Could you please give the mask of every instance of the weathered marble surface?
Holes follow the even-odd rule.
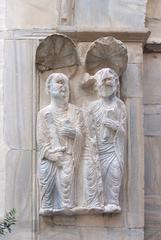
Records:
[[[4,112],[3,114],[4,108],[3,96],[4,76],[4,67],[5,63],[4,56],[4,39],[2,39],[0,38],[0,80],[0,124],[0,149],[1,155],[0,174],[0,193],[1,191],[0,198],[0,219],[3,218],[4,213],[5,209],[5,156],[7,149],[6,145],[4,141],[3,133],[4,129],[3,130],[4,124]],[[6,11],[5,4],[5,0],[1,0],[0,3],[0,31],[4,32],[3,31],[5,28],[5,9]]]
[[[5,140],[8,146],[12,148],[21,149],[32,149],[32,137],[33,133],[32,131],[33,117],[32,113],[33,105],[33,71],[34,67],[33,60],[33,41],[28,40],[24,40],[20,41],[18,40],[16,41],[6,41],[5,44],[6,53],[5,51],[6,65],[5,78],[8,81],[4,81],[4,105],[6,110],[4,116],[5,121],[4,124],[4,134]],[[13,63],[13,58],[14,60],[14,66]]]
[[[34,175],[35,167],[35,154],[33,149],[35,146],[32,140],[34,138],[35,132],[34,124],[35,120],[34,111],[36,111],[35,105],[36,101],[36,87],[35,68],[33,63],[35,59],[36,41],[30,40],[14,41],[5,41],[5,58],[6,60],[4,76],[6,80],[4,82],[4,120],[5,118],[4,134],[5,142],[8,148],[8,153],[3,155],[5,158],[5,173],[6,177],[5,194],[6,199],[5,204],[5,210],[7,211],[14,207],[16,208],[17,213],[16,217],[17,219],[17,223],[11,236],[7,236],[7,239],[18,239],[24,237],[25,240],[32,240],[34,235],[33,231],[35,224],[35,202],[35,179]],[[20,64],[24,65],[24,70],[20,69]]]
[[[32,168],[33,168],[32,161],[32,151],[18,150],[10,150],[6,157],[6,165],[11,167],[7,167],[6,178],[6,201],[5,206],[7,211],[13,208],[17,209],[16,210],[16,215],[17,223],[13,230],[12,235],[7,235],[7,239],[17,240],[23,237],[24,240],[31,240],[33,235],[32,231],[33,225],[33,214],[32,210],[33,202],[33,192],[32,183],[33,179]]]
[[[143,95],[142,90],[143,92],[142,79],[142,64],[128,64],[125,72],[122,77],[121,84],[121,91],[122,97],[134,98],[137,97],[137,98],[140,97],[140,99]]]
[[[60,24],[63,25],[72,25],[74,20],[75,3],[75,0],[61,0],[60,3],[59,21]]]
[[[31,28],[56,28],[57,24],[70,25],[72,24],[80,26],[96,26],[97,28],[102,27],[125,27],[123,28],[132,27],[144,27],[145,16],[146,8],[146,4],[147,0],[142,0],[141,2],[138,0],[133,1],[121,0],[114,0],[116,1],[108,0],[102,0],[101,2],[98,0],[91,1],[81,0],[77,1],[75,0],[71,0],[66,2],[66,0],[59,1],[53,0],[54,1],[49,0],[47,3],[43,1],[35,0],[34,1],[28,0],[20,1],[22,0],[7,0],[7,20],[6,24],[9,29],[15,29],[20,28],[24,29]],[[102,11],[97,11],[99,7]]]
[[[92,1],[88,0],[89,1],[83,0],[78,0],[75,4],[76,11],[75,16],[75,22],[77,25],[86,26],[93,26],[93,25],[98,28],[101,27],[135,27],[143,27],[145,19],[146,7],[147,0],[133,0],[135,1],[129,0],[130,1],[124,0],[101,0],[103,1],[95,0]],[[99,12],[98,9],[102,9]],[[83,14],[83,19],[82,16],[82,12]]]
[[[128,196],[128,226],[133,227],[143,227],[144,225],[144,151],[143,140],[144,142],[143,135],[143,112],[142,99],[140,98],[129,98],[125,101],[126,107],[127,105],[128,123],[128,166],[127,164],[128,169],[127,170],[128,174],[127,178]],[[134,192],[134,188],[135,190],[135,195]]]
[[[156,240],[160,239],[161,234],[160,236],[161,229],[160,225],[161,219],[161,190],[160,186],[161,178],[160,172],[161,172],[160,160],[161,152],[161,134],[159,138],[159,136],[154,137],[145,137],[145,239],[148,240],[152,240],[150,239]]]
[[[152,54],[144,54],[144,72],[143,76],[144,88],[144,131],[145,139],[144,137],[145,145],[145,240],[157,240],[161,238],[161,229],[160,225],[161,221],[161,190],[160,186],[161,178],[161,166],[160,162],[161,152],[161,106],[161,83],[160,79],[161,71],[161,53],[155,53],[157,54],[150,53]],[[158,9],[155,10],[158,11]]]
[[[160,104],[161,102],[161,89],[160,85],[161,67],[161,54],[159,53],[153,53],[151,54],[144,54],[144,65],[143,82],[144,100],[144,104]]]
[[[6,17],[6,25],[8,29],[20,29],[39,28],[55,28],[58,20],[58,14],[57,1],[55,0],[48,0],[47,2],[42,0],[7,0],[6,3],[6,10],[7,8]]]
[[[140,43],[126,42],[124,43],[127,49],[128,59],[128,64],[142,64],[143,62],[143,51],[142,44]]]
[[[1,154],[0,175],[0,193],[1,191],[0,198],[0,218],[4,216],[3,215],[5,210],[5,177],[6,179],[5,172],[5,156],[7,151],[7,147],[5,143],[3,134],[4,128],[3,130],[4,124],[4,110],[3,93],[3,88],[4,84],[3,80],[4,80],[3,76],[4,70],[4,41],[2,40],[0,40],[0,53],[1,51],[0,60],[0,123],[1,121],[0,128],[0,150]]]
[[[125,103],[127,107],[128,119],[128,165],[127,163],[128,168],[127,172],[128,172],[127,176],[128,192],[128,222],[129,226],[134,226],[138,227],[139,225],[143,227],[144,225],[144,164],[144,151],[143,140],[144,142],[143,135],[143,108],[142,101],[143,97],[142,86],[142,60],[141,50],[139,44],[137,51],[129,42],[129,48],[131,45],[131,50],[133,53],[130,57],[130,61],[133,62],[137,59],[137,63],[128,64],[126,72],[123,75],[121,82],[121,96],[126,99]],[[135,194],[133,194],[132,188],[136,190]],[[137,186],[137,189],[134,187]]]
[[[148,38],[148,43],[161,43],[161,1],[159,0],[148,0],[147,3],[146,20],[145,25],[150,29],[151,33],[149,40]]]
[[[3,30],[5,29],[5,17],[6,5],[6,1],[5,0],[1,0],[0,5],[0,29]]]
[[[144,239],[144,235],[143,230],[139,229],[129,229],[129,230],[117,228],[118,227],[109,229],[105,228],[81,227],[76,227],[78,228],[72,227],[61,227],[63,226],[53,227],[52,225],[48,226],[48,227],[46,232],[46,227],[44,225],[43,233],[40,237],[40,240],[44,240],[44,236],[46,240],[49,240],[54,238],[58,240],[62,240],[62,238],[66,240],[70,239],[71,240],[87,240],[90,238],[94,240],[99,240],[97,239],[106,240],[133,240],[142,240]],[[64,236],[64,232],[66,233]]]
[[[144,135],[147,136],[161,136],[161,105],[145,105],[144,108]]]

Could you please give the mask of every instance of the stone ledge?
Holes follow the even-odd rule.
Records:
[[[87,28],[89,27],[80,28],[73,26],[60,26],[56,29],[29,29],[25,30],[21,29],[7,30],[4,32],[0,32],[0,38],[5,39],[43,39],[50,35],[55,33],[59,33],[64,34],[70,37],[74,40],[81,42],[91,42],[99,38],[99,37],[112,36],[124,42],[139,42],[145,44],[145,43],[150,35],[150,32],[148,28],[121,28],[123,29],[117,28],[98,28],[100,29],[94,28]]]
[[[159,43],[158,43],[152,42],[154,43],[149,43],[145,44],[144,49],[144,53],[154,53],[152,52],[157,53],[161,53],[161,42]]]
[[[112,36],[124,42],[142,42],[144,45],[150,35],[150,33],[149,29],[145,28],[121,28],[123,29],[117,28],[102,28],[96,29],[98,28],[84,27],[78,28],[74,26],[70,27],[66,26],[60,26],[57,28],[57,32],[62,33],[78,41],[86,42],[90,42],[95,40],[101,37],[110,36]]]

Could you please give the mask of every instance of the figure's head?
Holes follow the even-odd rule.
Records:
[[[119,83],[119,77],[113,69],[109,68],[104,68],[100,70],[94,75],[95,80],[96,78],[96,83],[99,95],[99,96],[104,97],[108,97],[113,95],[116,94],[117,90],[117,87]]]
[[[68,102],[69,100],[69,80],[67,76],[65,74],[61,73],[53,73],[47,78],[46,83],[46,87],[47,93],[49,93],[50,94],[52,98],[62,99]]]

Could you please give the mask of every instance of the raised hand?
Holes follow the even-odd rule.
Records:
[[[62,167],[62,162],[64,155],[64,151],[67,149],[64,147],[60,148],[54,149],[49,149],[45,154],[45,158],[49,160],[50,161],[55,162],[58,167]]]
[[[104,121],[103,120],[103,125],[109,128],[111,128],[115,131],[118,129],[119,125],[119,123],[118,122],[113,120],[108,119]]]

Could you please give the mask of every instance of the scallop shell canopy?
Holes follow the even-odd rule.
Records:
[[[63,68],[66,68],[80,65],[79,58],[77,52],[76,47],[74,43],[71,39],[66,36],[62,34],[54,34],[50,36],[49,36],[42,41],[39,45],[37,49],[36,56],[36,64],[39,71],[42,72]]]
[[[85,63],[87,72],[92,75],[93,75],[99,70],[103,68],[112,68],[120,77],[122,74],[126,69],[128,60],[127,51],[127,50],[123,43],[119,40],[118,40],[111,36],[108,37],[103,37],[98,39],[91,44],[88,50],[86,55],[86,59]]]

